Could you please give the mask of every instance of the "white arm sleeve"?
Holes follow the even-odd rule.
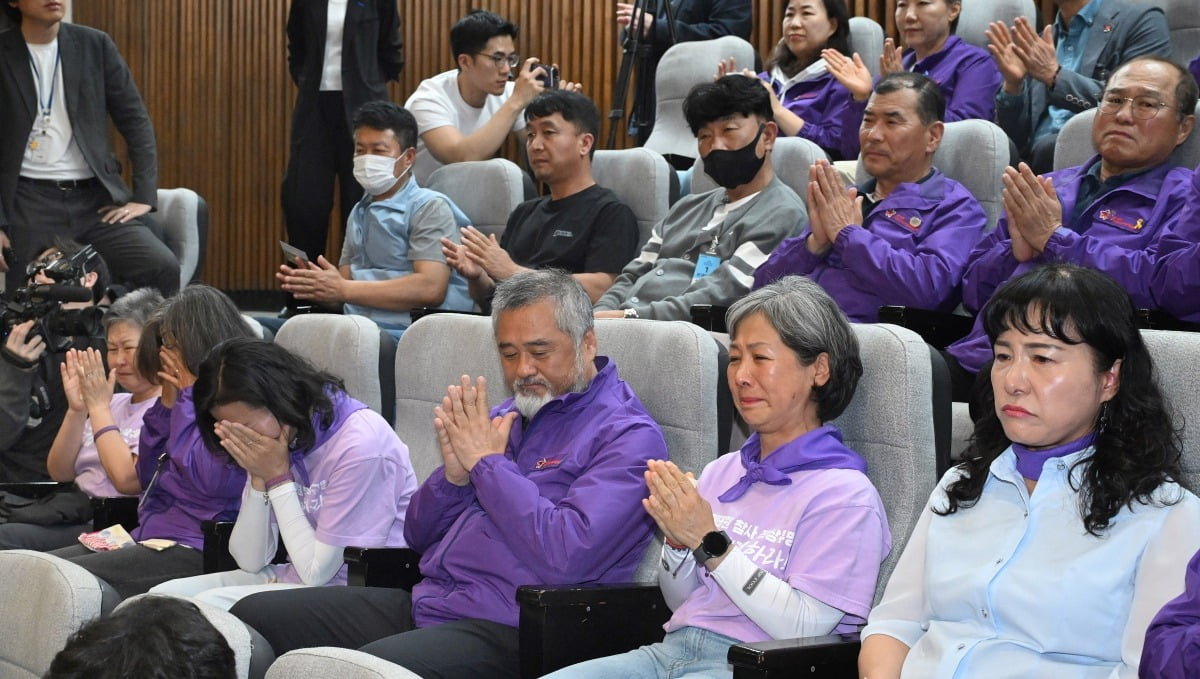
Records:
[[[241,570],[253,573],[257,572],[269,564],[277,550],[277,534],[270,522],[270,510],[263,492],[253,490],[248,479],[243,492],[241,506],[230,538],[229,551]]]
[[[695,561],[690,550],[676,550],[671,548],[664,543],[662,547],[662,554],[659,571],[659,584],[666,603],[673,610],[677,610],[694,590],[700,586],[697,570],[698,565]]]
[[[843,612],[791,587],[786,581],[757,567],[744,553],[731,547],[731,551],[711,574],[734,604],[751,620],[775,639],[817,636],[830,634],[844,616]]]
[[[296,483],[290,482],[272,488],[269,492],[271,508],[274,512],[284,544],[287,548],[290,562],[304,584],[316,586],[325,585],[340,569],[343,564],[344,547],[328,545],[318,540],[314,530],[304,512],[296,493]]]

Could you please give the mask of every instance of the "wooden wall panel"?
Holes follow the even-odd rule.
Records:
[[[155,125],[158,145],[160,187],[186,186],[197,190],[210,204],[210,233],[202,279],[224,289],[275,290],[273,273],[279,258],[276,241],[284,234],[279,188],[287,157],[289,125],[295,90],[287,75],[285,25],[289,0],[89,0],[73,3],[74,21],[109,32],[129,63]],[[477,6],[505,15],[520,25],[519,52],[559,64],[565,79],[580,81],[599,106],[606,125],[621,55],[617,42],[614,0],[399,0],[405,43],[406,65],[399,82],[391,84],[392,99],[402,103],[422,79],[453,67],[448,35],[450,24]],[[755,24],[752,42],[765,58],[779,37],[784,0],[754,0]],[[872,17],[894,35],[894,0],[848,0],[852,14]],[[329,252],[335,252],[343,228],[332,219]],[[629,144],[623,132],[618,137],[618,146]]]

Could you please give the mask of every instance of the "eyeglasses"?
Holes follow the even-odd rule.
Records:
[[[1139,119],[1146,120],[1156,117],[1162,108],[1166,108],[1170,105],[1149,96],[1127,97],[1121,97],[1114,95],[1105,95],[1099,105],[1099,112],[1108,115],[1115,115],[1123,108],[1126,102],[1130,102],[1131,115]]]
[[[515,68],[521,63],[521,56],[517,53],[513,53],[505,54],[500,51],[495,53],[474,53],[477,55],[487,57],[492,60],[496,67],[499,68],[506,63],[511,68]]]
[[[56,272],[60,270],[69,268],[69,261],[64,259],[64,253],[60,251],[55,251],[29,263],[26,268],[27,277],[32,278],[41,271],[48,270],[47,273]],[[63,264],[56,266],[60,261]]]

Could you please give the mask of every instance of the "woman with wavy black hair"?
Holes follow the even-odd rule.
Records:
[[[1069,264],[1053,264],[1030,272],[1002,286],[984,310],[984,326],[993,345],[992,403],[977,425],[964,463],[948,472],[935,491],[863,633],[859,675],[866,677],[1136,677],[1144,635],[1154,612],[1183,589],[1186,560],[1200,545],[1200,500],[1179,485],[1182,453],[1173,421],[1155,380],[1153,363],[1136,326],[1134,307],[1127,293],[1105,274]]]

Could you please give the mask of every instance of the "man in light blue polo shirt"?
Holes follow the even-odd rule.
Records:
[[[1044,173],[1053,170],[1053,151],[1058,132],[1073,115],[1096,106],[1107,80],[1118,66],[1138,56],[1170,56],[1169,26],[1161,8],[1130,0],[1059,0],[1056,21],[1039,35],[1026,18],[1020,16],[1011,28],[997,21],[988,28],[989,49],[1003,77],[1003,83],[996,96],[996,118],[1035,173]]]
[[[417,125],[411,113],[394,103],[377,101],[364,104],[354,115],[355,148],[354,175],[366,193],[350,214],[341,256],[337,267],[320,255],[316,262],[294,261],[295,266],[283,265],[276,276],[284,289],[300,300],[324,304],[342,304],[346,313],[367,316],[397,337],[411,324],[410,309],[417,307],[438,307],[455,310],[471,310],[474,304],[467,292],[467,282],[447,265],[440,242],[444,237],[457,241],[460,228],[469,225],[469,219],[443,194],[420,187],[410,173],[416,154]]]

